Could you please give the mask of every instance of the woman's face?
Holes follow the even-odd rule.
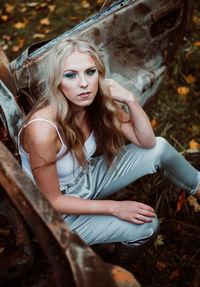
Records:
[[[93,101],[98,91],[99,73],[97,69],[94,61],[89,54],[75,51],[70,54],[70,55],[66,57],[64,67],[63,77],[60,86],[66,98],[76,105],[80,107],[85,107],[90,105]]]

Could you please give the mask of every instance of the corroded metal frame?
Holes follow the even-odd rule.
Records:
[[[54,272],[54,277],[56,286],[61,287],[65,286],[90,287],[99,287],[103,285],[111,287],[138,287],[140,286],[136,279],[127,271],[117,266],[104,263],[94,252],[90,247],[85,244],[75,232],[70,232],[67,225],[61,217],[53,208],[43,194],[32,182],[22,170],[18,162],[0,141],[0,183],[6,192],[12,202],[21,214],[32,230],[50,263]]]
[[[45,55],[59,40],[72,36],[79,36],[84,37],[95,43],[101,51],[108,71],[107,76],[115,79],[129,89],[133,91],[142,105],[157,91],[163,78],[168,64],[172,58],[190,23],[192,13],[193,0],[135,0],[118,0],[95,15],[62,35],[48,42],[31,46],[21,56],[11,63],[11,75],[5,58],[0,54],[1,62],[4,58],[4,73],[0,73],[0,79],[4,80],[0,84],[0,112],[2,121],[16,144],[17,129],[25,116],[15,101],[17,95],[23,92],[23,97],[27,98],[31,106],[37,97],[37,89],[34,85],[34,77],[42,66]],[[4,145],[0,141],[0,182],[13,204],[19,211],[33,231],[53,268],[56,286],[92,286],[102,286],[102,277],[104,286],[122,286],[126,287],[139,285],[135,278],[124,269],[104,263],[79,237],[76,233],[70,232],[66,224],[40,191],[23,172],[20,165]],[[166,19],[171,21],[169,27],[164,26]]]
[[[57,43],[63,39],[73,36],[86,38],[98,47],[106,65],[108,78],[113,78],[119,82],[134,93],[141,105],[145,103],[148,98],[155,94],[158,90],[165,74],[166,69],[170,62],[191,21],[192,13],[193,0],[118,0],[101,11],[58,37],[47,42],[34,44],[28,48],[15,60],[10,65],[15,81],[16,87],[29,98],[29,102],[33,102],[38,97],[39,91],[36,84],[39,72],[43,68],[44,59],[49,50]]]

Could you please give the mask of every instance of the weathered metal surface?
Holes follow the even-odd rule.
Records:
[[[35,234],[38,241],[52,265],[55,272],[56,283],[59,287],[63,286],[61,282],[66,282],[70,286],[75,286],[72,274],[71,269],[65,255],[65,251],[68,247],[70,242],[70,233],[66,225],[61,218],[51,206],[44,196],[23,172],[20,165],[8,151],[4,145],[0,142],[0,184],[1,184],[16,207],[23,216]]]
[[[18,92],[26,95],[29,103],[34,102],[38,92],[34,83],[38,71],[42,66],[45,55],[53,45],[62,39],[73,35],[85,37],[98,46],[107,67],[107,76],[115,79],[132,91],[137,97],[142,106],[148,97],[152,96],[157,90],[163,78],[166,67],[172,57],[190,22],[192,0],[171,0],[167,1],[161,0],[120,0],[113,4],[64,34],[43,45],[32,46],[10,65]],[[67,226],[59,215],[52,207],[44,196],[23,172],[20,166],[0,142],[0,182],[14,204],[23,216],[33,231],[53,268],[56,286],[100,286],[134,286],[139,287],[138,283],[131,274],[119,267],[103,263],[97,255],[74,233],[70,233]],[[21,122],[23,116],[10,90],[16,95],[15,86],[6,67],[6,73],[0,73],[0,77],[4,83],[0,82],[0,117],[7,128],[12,138],[16,141],[16,133]],[[7,67],[8,63],[0,53],[0,66]]]
[[[130,273],[119,267],[104,263],[79,237],[76,233],[70,233],[67,225],[58,213],[53,209],[51,205],[45,197],[22,170],[18,162],[0,141],[0,184],[3,187],[13,203],[22,215],[34,233],[38,241],[50,262],[54,271],[55,285],[61,287],[65,286],[90,287],[96,286],[97,287],[105,286],[116,287],[128,287],[132,286],[139,287],[140,285]]]
[[[45,55],[59,40],[72,36],[81,36],[88,39],[97,45],[100,50],[107,68],[107,77],[113,78],[118,81],[134,93],[142,105],[151,96],[157,91],[164,76],[166,68],[174,54],[189,24],[191,16],[191,9],[193,0],[119,0],[99,12],[89,19],[85,21],[58,37],[45,44],[38,44],[32,46],[26,50],[14,61],[10,65],[15,81],[17,88],[34,100],[39,95],[38,90],[35,84],[35,78],[38,74],[38,70],[42,67]]]
[[[4,79],[3,80],[4,83],[7,87],[12,93],[15,97],[17,94],[17,93],[14,81],[9,68],[9,62],[5,54],[1,48],[0,46],[0,80]]]
[[[5,247],[3,252],[1,252],[0,261],[0,285],[3,286],[11,281],[15,280],[20,277],[31,269],[33,265],[35,256],[34,255],[30,239],[26,230],[23,222],[16,209],[12,205],[8,199],[9,198],[0,199],[0,222],[6,224],[5,226],[0,226],[1,243],[9,241],[8,239],[11,238],[9,247]]]
[[[24,116],[15,99],[15,98],[8,88],[4,85],[4,84],[0,79],[0,118],[5,127],[8,131],[15,145],[17,145],[17,134],[21,124]]]

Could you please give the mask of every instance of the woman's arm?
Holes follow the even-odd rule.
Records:
[[[97,200],[82,199],[77,197],[68,196],[64,195],[60,192],[59,183],[56,167],[56,154],[60,148],[57,135],[55,128],[45,123],[41,123],[35,122],[26,128],[27,132],[28,148],[27,152],[29,153],[32,170],[35,180],[39,188],[45,195],[52,205],[59,213],[74,214],[93,214],[112,215],[124,220],[139,224],[152,221],[152,217],[156,217],[154,210],[149,206],[141,203],[130,201]],[[140,216],[140,220],[136,219],[139,214]]]
[[[106,82],[107,82],[111,92],[111,95],[115,100],[127,105],[130,113],[130,116],[123,111],[119,108],[119,117],[121,120],[120,127],[122,131],[126,138],[137,145],[141,147],[147,148],[151,148],[156,144],[155,136],[153,131],[148,117],[142,108],[137,101],[134,95],[115,81],[111,79],[107,79]]]

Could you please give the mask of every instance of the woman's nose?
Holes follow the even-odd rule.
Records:
[[[81,76],[80,81],[80,86],[84,88],[88,86],[88,83],[85,77],[86,76]]]

